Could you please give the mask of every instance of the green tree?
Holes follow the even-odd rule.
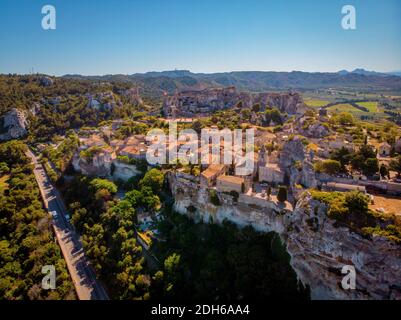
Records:
[[[331,119],[332,122],[339,125],[354,125],[355,121],[353,116],[351,113],[345,112],[340,112],[342,113],[335,114]]]
[[[379,171],[379,162],[377,158],[368,158],[365,163],[364,166],[363,171],[367,176],[371,176],[375,174]]]
[[[376,158],[377,154],[375,150],[372,146],[368,145],[362,145],[359,150],[358,152],[365,160],[371,158]]]
[[[388,176],[389,171],[386,165],[382,164],[381,163],[380,170],[380,174],[382,178],[384,178]]]
[[[351,153],[347,148],[343,147],[335,150],[331,153],[330,158],[333,160],[339,161],[341,165],[341,170],[344,172],[346,172],[346,167],[350,162],[352,154]]]
[[[93,189],[96,192],[103,189],[108,191],[110,194],[114,194],[116,193],[118,189],[116,185],[112,182],[106,179],[105,179],[95,178],[97,179],[93,179],[90,183],[90,185]]]
[[[335,175],[341,172],[341,164],[339,161],[335,160],[323,160],[325,161],[318,162],[315,166],[316,171],[325,173],[331,175]]]
[[[258,104],[254,104],[252,107],[252,111],[256,113],[259,112],[261,107],[260,108],[260,104],[256,103]]]
[[[287,188],[284,186],[280,186],[278,192],[277,198],[279,202],[284,203],[286,200],[287,202]]]
[[[359,154],[354,154],[351,158],[350,162],[353,170],[362,171],[365,160],[363,156]]]
[[[218,196],[216,191],[213,189],[211,189],[210,192],[210,201],[212,204],[216,206],[220,206],[221,205],[220,200]]]
[[[199,120],[195,120],[192,124],[192,129],[198,134],[200,134],[202,129],[202,124]]]
[[[272,189],[270,185],[269,184],[267,191],[267,197],[269,201],[271,197]]]
[[[389,165],[390,169],[391,170],[397,172],[397,176],[400,177],[401,175],[401,156],[397,156],[396,159],[392,160]]]
[[[164,176],[163,172],[157,169],[150,169],[152,170],[148,171],[140,182],[140,187],[150,187],[153,191],[153,192],[157,194],[161,192],[164,181]]]

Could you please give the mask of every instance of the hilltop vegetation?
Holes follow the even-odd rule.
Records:
[[[7,177],[7,186],[0,194],[0,299],[16,300],[27,299],[37,300],[48,299],[74,299],[75,295],[72,283],[66,268],[60,249],[54,239],[50,218],[47,213],[43,210],[38,188],[32,170],[29,159],[25,156],[26,146],[19,142],[9,142],[0,145],[0,162],[9,169],[0,173],[0,177]],[[56,269],[57,281],[56,280],[57,289],[48,291],[42,289],[41,282],[44,275],[41,271],[44,265],[54,265]]]
[[[359,192],[355,191],[346,193],[336,192],[325,192],[313,190],[311,192],[313,198],[328,205],[328,209],[327,213],[329,217],[335,220],[342,225],[346,225],[353,230],[358,232],[366,236],[371,236],[376,235],[385,237],[398,244],[401,244],[401,220],[395,216],[385,217],[380,215],[369,209],[369,197]]]
[[[51,86],[42,86],[40,82],[41,76],[37,75],[26,76],[0,75],[0,116],[13,108],[30,111],[29,115],[30,129],[30,135],[27,141],[41,142],[49,140],[55,135],[64,135],[69,129],[77,129],[87,126],[96,126],[104,120],[117,119],[134,116],[136,112],[140,111],[139,106],[136,106],[129,102],[127,98],[120,93],[132,86],[122,83],[101,83],[93,81],[83,80],[77,80],[57,78]],[[112,109],[97,109],[88,107],[88,94],[93,95],[105,92],[112,92],[120,103],[115,105]]]
[[[159,95],[164,91],[171,93],[177,90],[196,89],[202,89],[207,87],[216,86],[222,87],[229,86],[235,86],[240,90],[259,92],[264,91],[276,91],[292,89],[297,90],[306,90],[322,88],[330,88],[351,90],[358,91],[396,92],[401,90],[401,77],[390,75],[386,75],[350,73],[345,74],[335,73],[311,73],[294,71],[292,72],[263,72],[251,71],[205,74],[199,74],[186,71],[176,70],[178,71],[154,72],[142,74],[96,76],[86,77],[78,75],[68,75],[67,78],[82,79],[90,79],[100,81],[117,81],[128,82],[141,85],[147,94]]]

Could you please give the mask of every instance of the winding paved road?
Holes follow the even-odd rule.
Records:
[[[108,300],[109,298],[106,291],[97,279],[94,271],[89,262],[89,260],[85,255],[83,248],[78,235],[65,217],[67,211],[63,201],[57,189],[52,184],[43,167],[38,161],[36,157],[29,149],[26,155],[31,159],[34,166],[34,174],[40,190],[44,204],[49,213],[55,211],[57,212],[57,216],[53,216],[53,225],[58,243],[60,247],[65,260],[79,300]]]

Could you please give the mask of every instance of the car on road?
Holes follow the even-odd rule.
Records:
[[[57,218],[58,214],[57,215],[57,211],[51,211],[50,214],[51,214],[53,218]]]

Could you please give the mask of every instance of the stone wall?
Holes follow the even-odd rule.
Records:
[[[392,195],[401,195],[401,184],[387,181],[380,181],[362,180],[350,179],[335,177],[323,174],[317,174],[316,176],[318,180],[322,183],[332,182],[345,184],[365,186],[366,187],[370,187],[382,190],[382,191]]]

